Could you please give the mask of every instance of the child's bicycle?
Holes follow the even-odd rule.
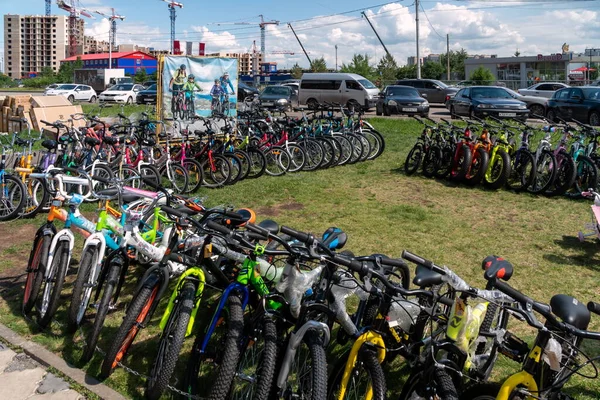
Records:
[[[584,242],[586,238],[595,236],[600,239],[600,194],[593,189],[588,189],[580,194],[585,198],[593,199],[594,203],[591,207],[592,221],[585,224],[585,228],[588,232],[578,231],[578,237],[580,242]]]

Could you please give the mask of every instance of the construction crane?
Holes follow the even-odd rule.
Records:
[[[89,18],[94,18],[88,11],[87,9],[80,7],[78,0],[70,0],[70,4],[62,0],[57,0],[57,4],[59,8],[69,12],[69,57],[77,56],[77,40],[79,36],[78,24],[77,23],[80,16],[85,16]]]
[[[174,51],[175,31],[176,11],[176,7],[183,8],[183,4],[181,3],[170,0],[161,0],[168,4],[169,12],[170,12],[171,32],[171,53],[172,55]]]
[[[51,0],[45,0],[45,14],[46,16],[50,16],[51,14]]]
[[[261,45],[260,52],[264,61],[265,59],[265,29],[266,25],[279,25],[280,21],[273,20],[269,21],[265,21],[263,15],[259,15],[261,22],[258,24],[260,28],[261,32]],[[214,23],[214,25],[226,25],[230,24],[235,25],[255,25],[255,23],[245,22],[226,22],[224,23]]]
[[[107,18],[111,24],[111,27],[109,31],[109,69],[112,69],[112,52],[116,47],[116,35],[117,27],[116,22],[119,18],[122,22],[125,18],[125,16],[115,14],[114,8],[111,8],[112,14],[110,15],[97,11],[94,12]]]

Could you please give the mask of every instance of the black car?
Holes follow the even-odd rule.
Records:
[[[448,96],[453,96],[458,90],[459,88],[451,87],[440,81],[429,79],[404,79],[396,81],[396,85],[408,86],[413,87],[418,90],[421,95],[425,94],[430,103],[445,103]]]
[[[291,109],[292,103],[292,88],[285,86],[268,86],[259,94],[259,101],[261,106],[267,108]]]
[[[253,87],[247,85],[240,81],[239,83],[238,81],[238,89],[237,98],[239,103],[243,102],[245,98],[246,98],[253,95],[257,95],[259,94],[259,90]]]
[[[156,104],[157,100],[157,86],[156,84],[152,84],[147,88],[143,90],[138,92],[136,99],[137,104]]]
[[[593,87],[576,87],[566,88],[556,91],[548,101],[546,115],[549,120],[555,120],[557,116],[566,120],[573,119],[596,126],[600,126],[600,87],[595,86]]]
[[[448,107],[452,116],[461,115],[472,117],[484,118],[488,116],[493,116],[497,118],[514,118],[524,120],[528,117],[529,113],[526,103],[515,99],[502,87],[488,86],[474,86],[464,88],[458,91],[454,97],[448,100]]]
[[[415,88],[404,86],[390,85],[392,86],[387,86],[381,94],[376,105],[376,114],[388,116],[392,114],[410,114],[408,115],[418,114],[425,117],[429,115],[429,104],[427,100],[421,96],[419,92]]]

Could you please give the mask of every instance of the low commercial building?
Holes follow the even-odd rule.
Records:
[[[124,69],[126,74],[134,75],[138,70],[145,69],[149,75],[157,70],[157,58],[147,53],[137,51],[135,52],[115,52],[111,54],[112,62],[112,68],[119,68]],[[83,63],[83,69],[109,69],[109,53],[101,53],[99,54],[86,54],[67,58],[61,61],[61,63],[73,63],[80,59]]]

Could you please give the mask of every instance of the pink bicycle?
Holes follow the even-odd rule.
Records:
[[[585,232],[579,231],[578,233],[578,237],[581,242],[584,242],[586,238],[591,237],[596,237],[600,240],[600,194],[593,189],[589,189],[589,190],[581,193],[583,197],[593,199],[595,203],[591,206],[592,222],[590,223],[585,223],[585,228],[589,231]]]

